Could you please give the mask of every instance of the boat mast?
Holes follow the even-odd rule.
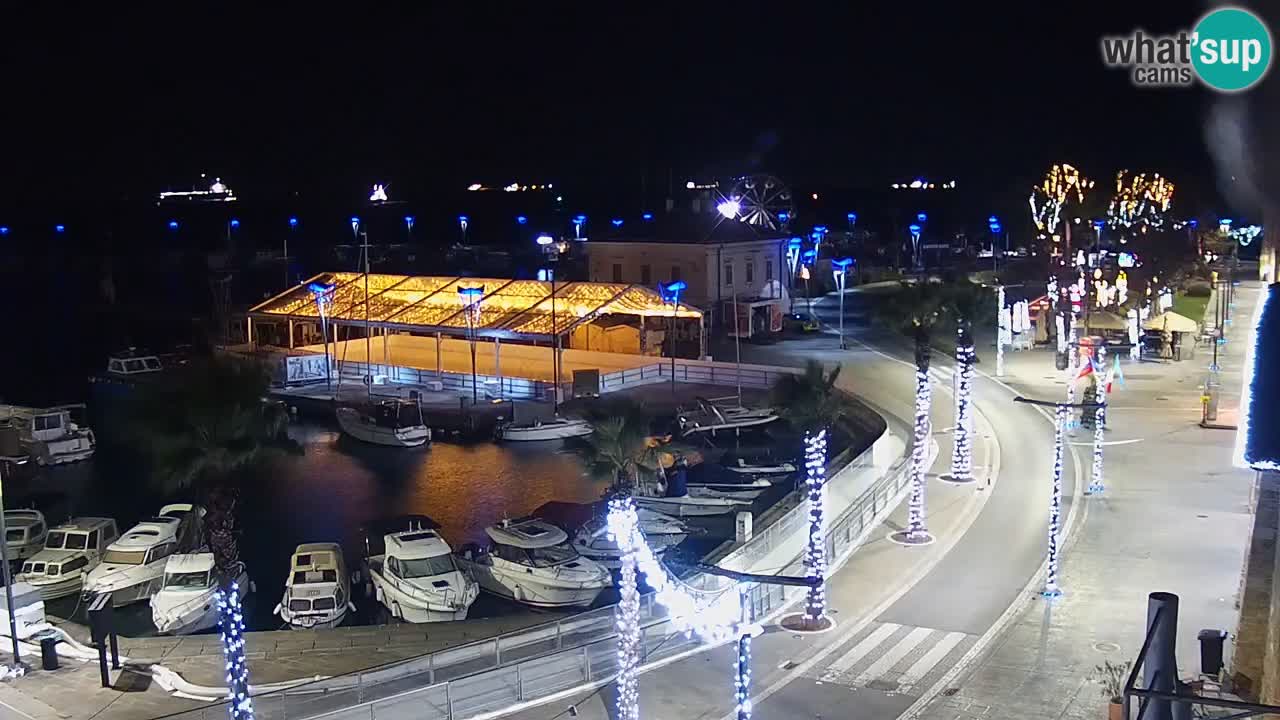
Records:
[[[367,234],[367,230],[361,230],[364,271],[364,302],[366,349],[366,370],[367,374],[365,381],[367,396],[367,400],[371,400],[372,373],[371,334],[369,307],[369,276],[370,272],[369,245]]]

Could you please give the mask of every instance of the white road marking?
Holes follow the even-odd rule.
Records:
[[[862,686],[880,677],[886,673],[935,631],[930,628],[915,628],[899,643],[892,648],[859,675],[855,681],[855,685]]]
[[[1104,441],[1101,445],[1106,446],[1123,445],[1141,442],[1145,439],[1141,438],[1134,438],[1134,439],[1111,441]],[[1092,447],[1094,443],[1092,442],[1071,442],[1068,444],[1075,446],[1087,446]]]
[[[960,632],[951,632],[906,670],[899,679],[899,692],[904,692],[919,682],[950,652],[964,639],[965,634]]]
[[[860,660],[896,631],[901,626],[893,623],[886,623],[875,630],[846,653],[834,661],[822,675],[822,679],[828,680],[848,670]]]

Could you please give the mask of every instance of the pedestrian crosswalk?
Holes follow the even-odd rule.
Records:
[[[959,632],[889,623],[871,623],[845,644],[825,669],[819,670],[818,678],[821,682],[840,684],[857,688],[868,687],[895,693],[923,692],[942,675],[976,642],[977,636]]]

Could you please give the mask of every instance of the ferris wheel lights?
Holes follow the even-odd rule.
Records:
[[[727,200],[717,204],[717,210],[725,219],[732,219],[736,218],[740,210],[740,203],[735,200]]]

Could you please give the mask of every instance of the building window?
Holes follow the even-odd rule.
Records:
[[[671,281],[675,282],[682,280],[680,267],[674,264],[671,268]]]
[[[745,265],[745,282],[749,285],[754,282],[754,260],[748,259]]]
[[[774,266],[772,260],[765,260],[765,282],[772,282],[774,278]]]
[[[734,282],[733,267],[732,263],[728,262],[724,264],[724,283],[728,286],[733,286]]]
[[[641,284],[648,285],[651,283],[651,266],[648,264],[643,264],[640,268],[640,272]]]
[[[618,263],[614,263],[612,266],[612,282],[616,283],[620,283],[623,281],[622,264]]]

